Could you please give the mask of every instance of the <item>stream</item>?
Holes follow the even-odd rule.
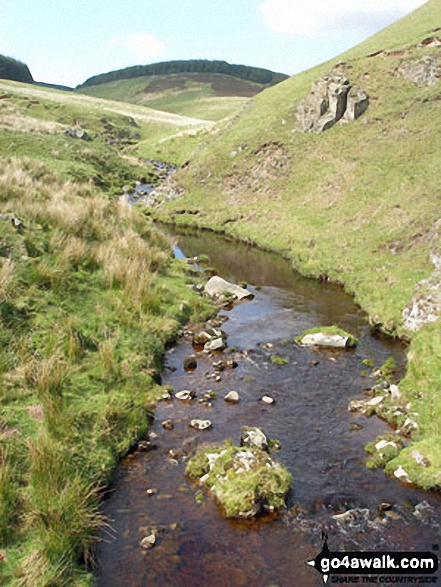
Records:
[[[405,368],[405,345],[372,332],[365,314],[341,288],[300,277],[281,257],[224,239],[212,233],[184,231],[172,237],[179,242],[174,254],[187,258],[206,253],[218,274],[228,281],[247,283],[255,298],[218,313],[228,337],[228,349],[214,358],[197,352],[197,368],[191,372],[184,369],[184,358],[195,354],[189,332],[166,355],[163,385],[172,385],[175,391],[193,389],[199,398],[210,389],[219,396],[208,403],[173,401],[159,401],[149,439],[157,448],[148,452],[137,451],[123,459],[115,474],[113,484],[103,507],[113,529],[99,545],[96,578],[98,587],[316,587],[324,584],[320,574],[305,563],[322,549],[322,531],[328,533],[330,550],[429,551],[440,542],[440,503],[437,495],[424,493],[385,476],[381,470],[367,470],[364,446],[388,428],[382,420],[347,411],[350,399],[362,399],[375,382],[362,360],[371,358],[377,367],[393,355],[401,375]],[[238,444],[242,425],[260,426],[269,437],[281,440],[281,450],[274,455],[292,472],[293,484],[284,511],[252,520],[227,520],[211,496],[196,483],[185,477],[185,463],[195,448],[231,439]],[[334,324],[348,331],[360,339],[356,350],[335,352],[300,348],[293,339],[307,328]],[[213,428],[202,432],[188,427],[193,418],[210,419]],[[139,544],[152,528],[158,537],[154,548],[145,551]],[[234,360],[238,367],[215,372],[213,361]],[[239,404],[227,404],[223,398],[232,389],[241,395]],[[287,364],[272,364],[271,355],[286,358]],[[266,394],[276,401],[268,406],[260,400]],[[161,422],[172,419],[173,430],[165,430]],[[348,517],[332,517],[353,509]]]

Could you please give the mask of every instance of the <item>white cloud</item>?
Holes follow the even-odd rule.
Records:
[[[266,26],[270,29],[283,34],[290,35],[312,36],[325,33],[333,30],[345,30],[359,28],[365,28],[370,31],[377,30],[410,11],[425,3],[426,0],[374,0],[369,3],[365,0],[264,0],[259,6]]]
[[[134,57],[141,61],[147,61],[163,53],[166,47],[164,42],[160,41],[153,35],[145,33],[131,33],[121,37],[113,37],[107,42],[107,46],[110,47],[121,46],[128,50]]]

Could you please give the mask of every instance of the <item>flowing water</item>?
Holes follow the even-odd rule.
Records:
[[[192,256],[206,253],[220,276],[232,282],[246,281],[255,297],[219,314],[228,318],[222,327],[227,332],[229,350],[214,358],[198,352],[198,369],[188,373],[183,366],[184,358],[194,354],[189,334],[167,353],[163,382],[177,390],[194,389],[199,399],[206,390],[215,390],[219,397],[209,405],[176,400],[158,403],[152,428],[156,451],[136,452],[123,460],[116,473],[113,486],[104,507],[116,533],[99,546],[97,577],[99,587],[271,587],[306,587],[324,584],[318,572],[304,563],[317,555],[322,545],[322,530],[328,534],[330,550],[431,550],[440,540],[439,498],[405,486],[379,472],[365,468],[364,445],[388,428],[381,420],[348,412],[348,400],[361,397],[375,382],[364,370],[363,359],[372,359],[377,366],[392,355],[403,373],[406,348],[372,332],[364,314],[339,287],[302,278],[280,257],[223,239],[211,233],[187,233],[179,234],[178,255]],[[196,447],[232,438],[237,444],[242,425],[260,426],[269,437],[280,439],[282,447],[276,456],[291,471],[294,481],[285,512],[252,520],[227,520],[210,495],[185,477],[185,462]],[[308,327],[336,324],[360,338],[355,351],[314,351],[298,347],[293,338]],[[210,419],[213,425],[209,431],[196,431],[187,426],[193,418]],[[239,366],[216,373],[212,364],[222,358],[233,358]],[[139,543],[153,528],[158,537],[155,547],[145,551]],[[222,397],[232,389],[240,393],[240,404],[227,404]],[[336,521],[333,515],[354,509],[349,520]],[[287,365],[272,364],[271,355],[287,358]],[[277,400],[274,405],[262,404],[261,397],[266,394]],[[171,419],[175,429],[165,431],[160,422]],[[388,512],[379,511],[379,505],[386,503],[394,507]]]

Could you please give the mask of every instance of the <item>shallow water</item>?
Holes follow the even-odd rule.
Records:
[[[111,519],[116,535],[99,546],[98,585],[104,587],[225,587],[314,586],[324,584],[318,572],[304,564],[321,550],[323,529],[328,533],[330,550],[431,550],[439,541],[439,500],[387,477],[380,471],[368,471],[365,466],[364,445],[388,428],[381,420],[347,412],[348,400],[362,397],[375,380],[362,375],[364,358],[373,359],[377,366],[393,355],[402,370],[405,364],[405,346],[373,334],[363,313],[339,287],[300,278],[282,258],[222,239],[210,233],[188,233],[178,237],[180,249],[189,257],[204,253],[210,255],[210,263],[227,281],[248,282],[255,299],[235,306],[233,310],[219,312],[229,318],[222,327],[227,332],[229,349],[223,358],[235,358],[239,367],[220,372],[221,380],[216,382],[212,362],[221,358],[198,354],[198,368],[190,373],[183,369],[183,358],[194,354],[190,336],[184,336],[177,346],[167,353],[163,383],[172,385],[176,391],[193,388],[199,397],[210,388],[218,393],[210,408],[197,402],[159,402],[152,429],[157,449],[147,453],[137,452],[123,460],[116,473],[113,488],[105,504],[105,514]],[[225,519],[218,505],[195,483],[187,481],[184,473],[186,458],[198,446],[231,438],[238,443],[241,425],[259,425],[269,437],[281,439],[282,447],[277,456],[288,468],[295,479],[286,510],[275,517],[237,521]],[[307,327],[336,324],[357,336],[360,341],[356,351],[332,352],[314,351],[297,347],[292,340]],[[209,431],[197,432],[187,426],[192,418],[210,419],[214,425]],[[156,547],[145,552],[139,544],[151,527],[158,533]],[[337,523],[331,516],[358,507],[357,519],[351,523]],[[222,397],[233,389],[240,393],[240,404],[226,404]],[[274,365],[270,359],[272,353],[289,359],[287,365]],[[385,502],[393,505],[392,514],[378,513],[378,505]],[[174,421],[174,430],[166,432],[160,423],[168,418]],[[277,401],[268,407],[259,400],[266,393]],[[415,505],[424,502],[419,518],[415,514]],[[152,496],[146,493],[148,489],[158,490]]]

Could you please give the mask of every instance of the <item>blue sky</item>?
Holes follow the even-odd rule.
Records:
[[[132,65],[179,59],[221,59],[234,63],[263,67],[291,75],[319,63],[348,49],[422,4],[426,0],[373,0],[370,7],[366,0],[220,0],[76,0],[2,0],[2,17],[0,23],[0,54],[14,57],[28,64],[35,80],[74,86],[93,75]]]

